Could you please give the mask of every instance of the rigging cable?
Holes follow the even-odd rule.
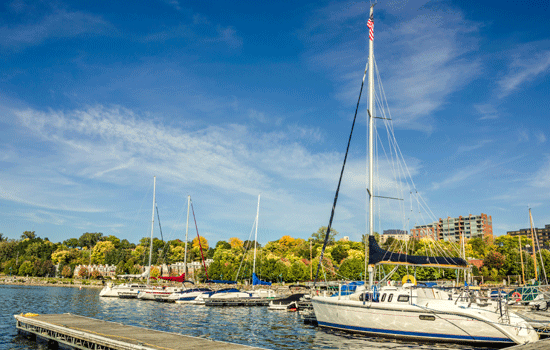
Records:
[[[318,265],[316,275],[314,282],[314,288],[318,280],[319,270],[321,266],[326,246],[328,242],[330,236],[330,232],[336,206],[340,187],[347,158],[354,128],[361,97],[365,79],[368,67],[368,63],[367,63],[362,81],[353,121],[349,137],[346,151],[339,180],[335,196],[327,229]]]

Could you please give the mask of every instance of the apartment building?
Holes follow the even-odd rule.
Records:
[[[397,240],[409,241],[410,237],[410,236],[406,230],[403,230],[391,229],[389,230],[384,230],[382,235],[380,235],[380,243],[382,244],[386,242],[388,238],[392,237],[393,238]]]
[[[546,224],[544,228],[534,228],[534,232],[536,233],[538,241],[539,241],[539,245],[545,245],[545,246],[550,244],[550,224]],[[508,231],[506,235],[515,236],[521,235],[525,236],[530,239],[531,237],[531,229],[529,228],[525,228],[515,231]]]
[[[475,215],[461,216],[454,218],[449,217],[444,219],[440,218],[438,222],[431,223],[431,224],[415,226],[411,231],[411,236],[417,239],[428,237],[437,240],[460,242],[462,236],[467,240],[475,237],[486,238],[492,241],[493,236],[492,223],[492,217],[482,213],[479,215]]]

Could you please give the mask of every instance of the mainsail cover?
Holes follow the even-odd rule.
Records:
[[[379,264],[408,265],[431,267],[456,268],[468,268],[468,263],[462,258],[441,257],[419,256],[390,252],[383,249],[377,244],[375,237],[371,235],[369,238],[369,259],[368,264],[371,265]]]
[[[253,273],[253,276],[252,285],[266,285],[270,286],[273,284],[270,282],[262,281],[257,277],[256,273]]]

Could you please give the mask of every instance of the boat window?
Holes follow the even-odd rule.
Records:
[[[383,302],[384,302],[386,297],[386,293],[384,293],[381,298],[380,301]]]
[[[435,320],[435,316],[431,315],[421,315],[419,316],[420,320],[436,321]]]
[[[408,302],[409,300],[409,295],[399,295],[397,301],[400,302]]]
[[[389,302],[391,302],[393,297],[393,294],[389,294],[388,301]]]

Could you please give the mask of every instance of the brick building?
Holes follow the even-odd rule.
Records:
[[[492,218],[486,214],[475,215],[461,216],[454,218],[449,217],[430,224],[415,226],[411,231],[411,236],[417,239],[429,237],[435,240],[439,240],[456,242],[460,242],[463,236],[466,240],[479,237],[492,241],[493,236],[492,223]]]

